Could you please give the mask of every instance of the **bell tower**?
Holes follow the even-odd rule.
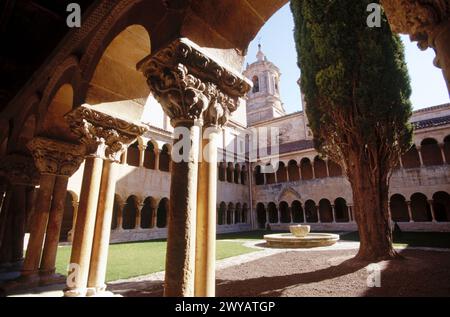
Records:
[[[248,127],[259,122],[268,120],[286,115],[280,96],[280,88],[279,86],[281,74],[279,68],[269,61],[263,52],[259,44],[255,62],[247,66],[244,75],[253,82],[253,88],[247,95],[247,121]]]

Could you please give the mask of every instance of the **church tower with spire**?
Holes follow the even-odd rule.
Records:
[[[261,45],[258,45],[258,52],[256,56],[257,61],[247,66],[244,75],[253,82],[253,89],[247,94],[247,123],[249,127],[256,123],[287,115],[280,97],[280,86],[279,86],[281,74],[279,68],[269,61],[263,52],[262,53]]]

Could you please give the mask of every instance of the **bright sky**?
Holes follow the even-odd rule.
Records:
[[[300,91],[296,82],[300,75],[300,71],[296,63],[297,57],[293,35],[294,24],[292,15],[288,3],[274,15],[264,26],[249,47],[246,63],[252,63],[256,61],[256,56],[258,43],[261,43],[263,51],[269,60],[279,67],[282,73],[280,87],[282,99],[286,110],[289,113],[295,112],[301,110],[301,104]],[[441,70],[433,66],[433,60],[435,55],[434,51],[430,49],[423,51],[418,49],[416,43],[411,43],[408,36],[401,36],[405,46],[405,53],[411,79],[412,92],[411,101],[415,110],[449,102],[449,97],[444,79]]]

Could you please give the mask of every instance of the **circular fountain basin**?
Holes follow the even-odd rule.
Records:
[[[264,235],[264,238],[267,242],[267,246],[277,248],[310,248],[328,246],[334,245],[338,241],[340,237],[336,234],[320,233],[310,233],[303,237],[297,237],[290,233],[284,233],[280,234],[272,234]]]

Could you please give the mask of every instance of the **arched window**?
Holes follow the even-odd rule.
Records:
[[[170,170],[171,155],[170,154],[169,146],[167,144],[163,146],[161,151],[159,155],[159,169],[160,171],[169,172]]]
[[[136,142],[134,143],[128,147],[127,152],[127,165],[137,167],[139,167],[139,163],[140,153],[138,142]]]
[[[432,221],[431,210],[427,200],[427,198],[424,194],[420,193],[416,193],[411,196],[411,209],[413,220],[416,222],[425,222]]]
[[[332,207],[330,201],[327,199],[323,199],[319,201],[319,209],[320,221],[323,223],[331,223],[333,220]]]
[[[274,184],[275,182],[275,172],[271,172],[273,173],[266,173],[266,184]],[[271,164],[269,163],[265,166],[270,169]]]
[[[268,204],[269,222],[272,223],[278,223],[278,213],[277,208],[275,204],[275,203],[272,202]]]
[[[300,163],[301,175],[302,179],[305,180],[309,180],[313,178],[313,174],[312,167],[310,160],[307,158],[303,158]]]
[[[335,162],[331,160],[328,161],[329,176],[332,177],[337,177],[342,176],[342,169],[340,165]]]
[[[261,173],[261,168],[259,165],[255,167],[254,175],[255,177],[255,184],[258,185],[264,185],[265,181],[264,179],[264,175],[265,174]]]
[[[291,221],[291,217],[289,209],[289,206],[285,201],[281,202],[279,206],[280,210],[280,222],[283,223],[290,223]]]
[[[296,200],[294,201],[293,201],[291,206],[293,221],[295,223],[303,223],[304,221],[303,209],[301,204],[300,201]]]
[[[233,181],[233,174],[234,170],[233,163],[228,163],[227,168],[227,172],[226,174],[227,178],[227,182],[232,183]]]
[[[127,230],[134,229],[136,226],[136,216],[139,211],[138,212],[137,200],[136,196],[130,196],[126,201],[123,211],[122,216],[123,214],[123,229]]]
[[[253,86],[252,93],[256,93],[260,91],[259,83],[259,79],[256,75],[252,77]]]
[[[256,207],[257,215],[258,226],[260,229],[264,229],[266,225],[267,221],[266,215],[266,211],[265,207],[263,203],[258,203]]]
[[[403,167],[406,168],[416,168],[420,167],[420,161],[418,152],[414,144],[401,158]]]
[[[218,175],[219,181],[225,181],[226,176],[225,178],[226,171],[225,164],[222,162],[220,162],[218,166]]]
[[[317,206],[316,206],[315,202],[311,200],[307,200],[305,203],[305,207],[306,221],[308,223],[314,223],[318,222]]]
[[[279,183],[283,183],[287,182],[287,171],[284,163],[283,162],[279,162],[277,172],[277,182]]]
[[[144,160],[143,164],[145,168],[155,170],[156,156],[157,155],[154,144],[150,141],[147,144],[147,146],[144,153]]]
[[[227,224],[229,225],[233,224],[233,219],[234,207],[233,203],[229,203],[228,205],[227,214]]]
[[[390,201],[390,205],[391,217],[393,221],[398,222],[409,222],[409,216],[407,204],[405,199],[402,195],[398,194],[394,194],[391,198]]]
[[[347,204],[345,199],[344,199],[340,197],[336,199],[334,203],[335,207],[335,216],[336,222],[349,222],[349,212]]]
[[[247,170],[246,166],[242,166],[244,167],[242,168],[240,177],[241,179],[241,183],[242,185],[246,185],[247,183]]]
[[[234,182],[235,184],[239,184],[240,179],[240,175],[241,171],[240,166],[239,164],[236,164],[234,170]]]
[[[429,138],[425,138],[421,143],[421,152],[424,166],[442,165],[443,164],[441,151],[437,141],[435,139]]]
[[[220,225],[224,225],[226,222],[226,213],[227,207],[225,202],[221,202],[220,207],[219,205],[218,218],[218,224]]]
[[[444,138],[444,152],[447,165],[448,164],[450,164],[450,135],[449,135]]]
[[[292,181],[299,181],[300,179],[299,167],[298,166],[297,161],[293,160],[290,160],[288,164],[288,168],[289,180]]]
[[[234,223],[237,224],[235,223],[240,223],[241,221],[241,212],[242,212],[241,208],[241,204],[239,203],[236,204],[234,219]]]
[[[160,228],[164,228],[167,226],[167,222],[169,209],[169,201],[167,198],[163,198],[158,205],[157,214],[157,227]]]
[[[244,203],[242,209],[242,218],[241,222],[243,223],[247,223],[248,221],[248,207],[246,203]]]
[[[144,200],[144,204],[143,207],[141,211],[141,228],[145,229],[148,228],[153,228],[155,224],[154,225],[153,219],[154,211],[154,200],[152,197],[148,197]]]
[[[441,191],[436,193],[433,196],[433,208],[435,216],[435,220],[439,222],[449,222],[450,220],[450,195],[446,192]]]
[[[314,160],[314,167],[315,177],[318,178],[323,178],[327,177],[327,174],[326,165],[325,161],[318,157],[317,156]]]

